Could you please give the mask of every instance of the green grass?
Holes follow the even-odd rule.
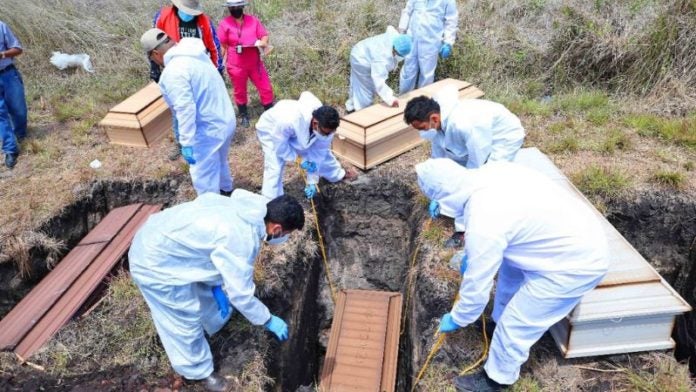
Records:
[[[547,152],[555,154],[560,153],[571,153],[576,152],[580,149],[580,145],[579,141],[577,137],[573,135],[568,135],[560,140],[549,145],[545,149]]]
[[[615,197],[630,185],[630,180],[622,173],[607,167],[601,167],[593,165],[571,176],[573,182],[581,192],[587,195],[592,195],[608,197]]]
[[[607,134],[605,139],[600,146],[599,150],[604,153],[611,154],[618,150],[623,151],[630,150],[632,147],[632,143],[630,138],[627,134],[620,130],[616,129],[611,131]]]
[[[624,124],[629,127],[635,129],[638,134],[645,137],[654,137],[693,149],[696,149],[696,115],[683,118],[667,118],[651,114],[629,114],[624,119]]]
[[[509,392],[540,392],[543,390],[538,381],[536,381],[532,376],[526,375],[520,378],[510,389],[509,387]]]
[[[609,98],[606,92],[598,91],[587,91],[582,90],[560,95],[554,99],[554,104],[557,109],[562,112],[581,113],[605,109],[609,103]]]
[[[669,171],[658,171],[651,176],[651,181],[663,186],[670,187],[676,189],[681,189],[685,186],[686,182],[686,177],[683,173],[679,172]]]
[[[553,113],[552,107],[548,104],[538,99],[518,98],[519,99],[502,100],[501,103],[505,105],[509,110],[519,116],[531,116],[548,117],[552,115]]]

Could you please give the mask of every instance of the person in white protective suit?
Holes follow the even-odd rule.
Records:
[[[349,98],[346,104],[346,109],[349,113],[372,105],[375,94],[379,95],[383,102],[392,107],[398,107],[399,104],[392,89],[386,83],[390,71],[394,70],[399,62],[411,51],[412,41],[409,36],[398,33],[392,26],[388,26],[385,33],[365,39],[357,43],[351,50],[350,63],[351,68],[349,92]]]
[[[416,166],[419,186],[425,195],[451,216],[461,217],[466,228],[465,255],[468,266],[463,272],[459,295],[450,312],[442,316],[439,332],[448,333],[468,325],[478,319],[488,302],[495,275],[498,274],[492,319],[496,323],[491,342],[489,355],[483,372],[469,376],[458,377],[453,380],[458,391],[493,391],[516,382],[522,364],[527,360],[530,348],[551,326],[571,312],[584,294],[593,289],[602,279],[608,268],[607,244],[599,220],[582,203],[539,172],[509,162],[495,162],[476,169],[467,169],[447,158],[429,160]]]
[[[418,131],[421,137],[431,142],[431,158],[449,158],[468,168],[479,168],[487,162],[504,161],[513,161],[524,141],[525,131],[519,119],[501,104],[481,99],[459,99],[458,90],[453,86],[448,86],[440,90],[433,99],[423,96],[417,97],[408,102],[404,114],[404,121]],[[460,247],[463,236],[463,228],[455,221],[455,234],[446,242],[445,247]]]
[[[433,83],[438,59],[438,54],[444,59],[448,58],[451,54],[458,29],[458,13],[456,0],[407,0],[407,3],[401,14],[399,25],[399,32],[408,34],[413,37],[413,49],[409,55],[405,57],[404,63],[400,75],[400,95],[415,89],[416,85],[420,88]]]
[[[256,125],[257,136],[264,153],[264,169],[262,194],[271,199],[283,194],[283,173],[285,164],[301,160],[301,166],[307,173],[307,185],[304,192],[309,199],[317,194],[316,184],[321,176],[330,182],[353,179],[358,175],[352,170],[344,170],[331,151],[331,145],[335,132],[339,125],[340,119],[337,111],[332,107],[324,105],[310,92],[304,91],[297,100],[281,100],[261,115]]]
[[[182,155],[188,163],[193,186],[198,195],[208,192],[220,193],[229,196],[233,188],[233,181],[229,166],[228,154],[236,126],[234,110],[223,80],[215,66],[211,63],[210,58],[202,41],[196,38],[184,38],[177,44],[161,30],[153,28],[143,34],[140,40],[150,59],[164,68],[159,81],[159,86],[165,100],[178,122],[179,140]]]
[[[234,310],[238,311],[254,325],[262,325],[281,341],[288,339],[288,326],[282,319],[271,314],[266,306],[254,296],[255,286],[253,281],[254,265],[262,241],[272,244],[284,243],[291,231],[303,229],[304,213],[298,202],[290,196],[282,196],[269,202],[265,197],[238,189],[229,197],[211,193],[204,194],[191,201],[165,210],[150,217],[135,236],[129,252],[129,262],[132,278],[142,293],[151,311],[153,320],[163,346],[174,370],[188,380],[201,380],[204,387],[212,391],[223,391],[229,388],[224,378],[214,372],[213,357],[203,332],[211,335],[219,331],[229,319]]]

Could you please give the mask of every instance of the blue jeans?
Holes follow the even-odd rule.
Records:
[[[19,153],[19,149],[17,139],[25,138],[27,129],[27,107],[25,97],[23,81],[20,74],[14,66],[10,66],[11,68],[0,71],[0,138],[2,138],[2,151],[7,154],[15,154]]]

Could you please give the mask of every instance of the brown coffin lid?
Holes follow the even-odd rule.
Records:
[[[14,351],[23,362],[32,355],[56,333],[79,309],[104,278],[127,251],[135,234],[148,217],[161,209],[161,205],[140,205],[141,207],[113,238],[109,244],[84,271],[75,271],[79,276],[70,288],[53,306],[45,315],[22,340],[16,347]]]
[[[0,350],[12,350],[31,329],[44,315],[72,284],[77,277],[75,272],[84,270],[103,249],[107,245],[103,243],[91,244],[93,245],[78,246],[70,251],[57,266],[15,306],[0,322]]]
[[[342,290],[338,295],[329,343],[321,375],[320,391],[363,391],[390,392],[395,390],[402,299],[400,293],[362,290]]]
[[[159,86],[156,83],[152,82],[145,87],[123,101],[111,109],[110,112],[123,113],[136,114],[143,110],[162,96]]]

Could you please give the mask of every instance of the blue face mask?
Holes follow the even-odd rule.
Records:
[[[191,22],[195,17],[195,16],[187,14],[181,10],[178,10],[177,13],[180,19],[185,22]]]

